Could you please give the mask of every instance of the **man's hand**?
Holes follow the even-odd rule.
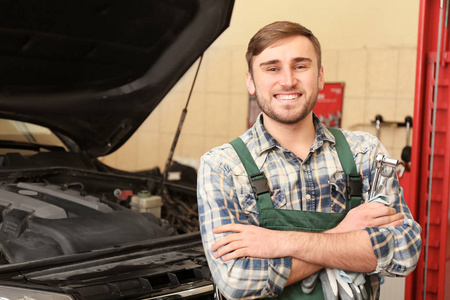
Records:
[[[253,225],[231,224],[215,227],[213,232],[217,234],[220,233],[230,232],[232,233],[220,239],[212,245],[211,250],[216,253],[213,255],[217,258],[221,257],[225,261],[241,257],[274,258],[287,256],[287,253],[283,253],[283,250],[282,235],[288,232],[271,230]]]
[[[402,213],[397,213],[395,209],[378,202],[371,202],[362,204],[355,208],[349,211],[347,215],[339,225],[332,229],[327,231],[327,233],[343,233],[363,229],[366,227],[389,227],[402,225],[404,216]]]

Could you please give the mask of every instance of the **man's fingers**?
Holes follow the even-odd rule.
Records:
[[[400,213],[399,213],[395,216],[399,216],[394,220],[390,220],[392,221],[389,223],[384,224],[379,227],[392,227],[401,226],[403,223],[404,215]]]
[[[214,256],[215,258],[219,258],[229,253],[234,251],[239,248],[239,246],[237,242],[234,242],[227,244],[218,249],[214,252]]]
[[[219,233],[232,232],[237,232],[242,231],[242,226],[247,226],[249,225],[235,224],[228,224],[224,225],[218,226],[213,229],[213,232],[217,234]]]
[[[238,249],[232,252],[228,253],[227,254],[222,256],[222,260],[224,261],[228,261],[230,260],[239,258],[248,256],[245,248],[241,249]]]
[[[401,226],[403,224],[403,220],[398,220],[396,221],[391,223],[384,226],[385,227],[394,227]]]
[[[215,242],[211,247],[211,251],[215,251],[226,244],[229,243],[229,235],[227,236],[222,238]]]
[[[221,247],[215,251],[213,249],[214,253],[214,257],[217,258],[221,258],[225,261],[226,261],[237,258],[247,256],[248,254],[248,249],[247,244],[241,241],[233,241]]]
[[[240,231],[240,227],[245,225],[237,224],[229,224],[225,225],[222,225],[214,228],[213,231],[216,235],[217,234],[228,232],[232,232],[232,234],[230,234],[222,238],[217,241],[211,246],[211,250],[214,251],[227,244],[230,243],[238,237],[233,233],[241,232]]]
[[[332,230],[327,232],[336,233],[347,232],[365,228],[366,227],[387,227],[387,225],[392,226],[392,224],[397,224],[396,226],[402,225],[403,214],[397,213],[395,208],[389,207],[381,203],[373,202],[369,202],[361,205],[349,211],[349,212],[343,221],[336,227]]]
[[[398,214],[394,208],[383,205],[384,206],[376,206],[372,209],[371,209],[366,213],[368,213],[367,218],[372,219],[377,223],[372,225],[374,226],[379,226],[383,224],[389,223],[396,220],[403,218],[403,214],[399,213]]]
[[[239,238],[238,234],[234,233],[227,235],[226,236],[221,238],[214,243],[211,247],[212,252],[213,251],[215,251],[218,249],[239,239]]]
[[[393,226],[398,226],[402,224],[403,222],[404,215],[401,213],[397,213],[393,215],[384,216],[377,218],[373,220],[373,226],[370,227],[391,227],[393,223],[394,224],[399,224]]]
[[[230,232],[234,232],[233,228],[234,228],[236,224],[226,224],[228,225],[223,225],[215,227],[213,230],[214,233],[219,233]]]
[[[282,257],[278,246],[280,233],[273,231],[253,225],[233,224],[226,224],[228,225],[219,226],[214,229],[214,233],[227,233],[216,241],[211,247],[211,251],[214,252],[214,257],[228,260],[247,256],[265,258],[278,257]]]
[[[396,210],[394,208],[386,206],[382,204],[383,206],[375,208],[369,211],[375,216],[388,216],[396,214]]]

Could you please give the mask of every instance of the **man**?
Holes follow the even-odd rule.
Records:
[[[390,206],[376,202],[368,202],[368,193],[374,180],[376,155],[388,153],[377,138],[362,132],[342,131],[350,147],[358,172],[362,178],[362,196],[366,203],[350,210],[338,225],[323,232],[309,232],[302,230],[276,230],[259,227],[261,220],[257,201],[244,165],[233,147],[228,143],[210,151],[202,157],[198,175],[198,197],[201,233],[204,247],[212,275],[222,294],[228,299],[284,296],[289,287],[304,282],[319,271],[335,269],[369,274],[368,281],[371,285],[370,299],[378,299],[381,276],[405,276],[414,270],[421,250],[420,227],[413,219],[403,197],[402,191],[395,176],[386,196],[393,202]],[[262,112],[253,126],[240,137],[249,151],[258,168],[267,178],[273,209],[280,210],[313,211],[332,214],[344,212],[346,207],[346,192],[345,175],[336,150],[336,139],[311,111],[324,84],[324,73],[321,64],[320,44],[311,31],[299,24],[288,22],[276,22],[263,27],[249,42],[246,58],[248,63],[247,87],[250,94],[255,95]]]

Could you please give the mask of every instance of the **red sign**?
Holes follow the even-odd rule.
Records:
[[[325,83],[323,90],[319,92],[318,99],[313,111],[320,119],[326,126],[333,127],[341,127],[342,111],[344,88],[344,83]]]
[[[318,100],[313,110],[314,112],[326,126],[335,127],[341,127],[342,110],[344,89],[344,83],[325,83],[322,91],[319,91]],[[254,123],[258,115],[261,111],[258,105],[254,96],[250,96],[249,108],[248,127],[250,128]]]

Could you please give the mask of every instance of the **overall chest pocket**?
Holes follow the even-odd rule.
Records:
[[[346,191],[346,184],[345,177],[343,178],[334,180],[330,180],[329,185],[329,190],[331,206],[331,211],[338,213],[345,211],[346,199],[345,195]]]
[[[254,219],[259,219],[258,217],[259,213],[257,205],[255,195],[251,192],[242,194],[238,194],[239,203],[242,209],[247,216]],[[271,191],[271,196],[273,207],[274,209],[278,209],[282,208],[286,206],[286,199],[284,191],[280,189],[275,190]]]
[[[331,205],[331,211],[338,213],[345,211],[346,205],[346,199],[347,187],[346,176],[343,172],[342,175],[337,176],[334,178],[330,179],[329,184],[329,190]],[[364,177],[362,179],[362,198],[364,202],[367,198],[369,187],[369,182],[368,178]]]

